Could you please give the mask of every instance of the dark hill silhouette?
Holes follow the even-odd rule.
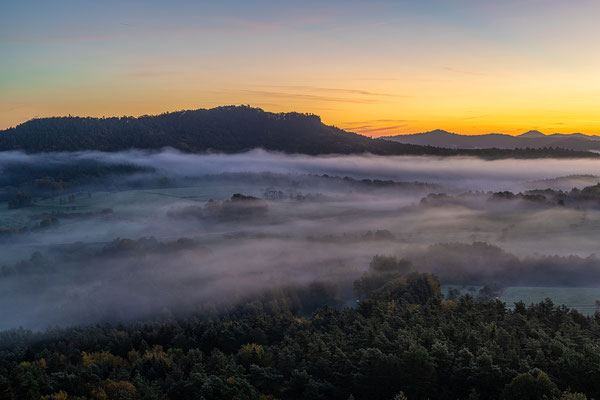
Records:
[[[595,154],[556,149],[525,149],[516,151],[496,149],[472,150],[459,150],[399,143],[387,140],[370,138],[323,124],[317,115],[296,113],[272,113],[247,106],[226,106],[216,108],[174,112],[153,116],[99,118],[83,117],[58,117],[34,119],[15,127],[0,132],[0,151],[17,150],[28,152],[81,151],[87,150],[114,151],[133,149],[147,149],[152,150],[170,147],[186,152],[218,151],[232,153],[258,148],[289,153],[315,154],[337,154],[370,153],[382,155],[437,155],[441,156],[466,155],[494,158],[581,157],[600,157]]]
[[[516,136],[494,133],[479,135],[462,135],[448,132],[438,129],[430,132],[382,137],[384,139],[400,143],[433,146],[447,148],[476,149],[494,148],[503,149],[536,148],[561,148],[578,151],[600,151],[600,137],[578,133],[566,134],[556,134],[546,135],[540,131],[532,130]]]
[[[537,130],[531,130],[529,131],[519,135],[517,135],[517,137],[524,138],[538,138],[545,137],[545,135],[541,132]]]

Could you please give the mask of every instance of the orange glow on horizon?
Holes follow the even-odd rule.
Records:
[[[128,1],[60,5],[41,1],[34,11],[21,2],[13,2],[0,13],[0,49],[3,55],[0,77],[0,129],[11,127],[35,117],[74,115],[93,117],[156,114],[167,111],[216,107],[221,105],[246,104],[275,112],[293,111],[318,114],[325,123],[373,137],[442,129],[461,134],[502,133],[516,135],[533,129],[546,133],[600,134],[600,52],[594,51],[589,41],[600,36],[599,12],[600,2],[586,1],[576,6],[560,0],[487,2],[467,0],[457,3],[438,0],[430,2],[352,2],[342,6],[333,2],[298,3],[240,2],[234,7],[223,2],[175,2],[180,5]]]
[[[12,118],[7,120],[2,129],[13,127],[34,118],[72,115],[98,117],[156,115],[161,113],[202,108],[210,108],[233,104],[247,104],[271,112],[300,112],[318,114],[324,124],[335,126],[344,130],[375,138],[377,137],[419,133],[439,129],[463,135],[476,135],[494,133],[517,135],[532,130],[537,130],[546,134],[559,133],[581,133],[591,135],[600,135],[600,120],[587,119],[584,111],[567,113],[576,117],[568,122],[561,122],[542,124],[535,121],[550,121],[557,120],[555,112],[548,115],[543,113],[499,114],[495,116],[451,117],[441,117],[427,116],[422,119],[405,119],[390,112],[390,114],[381,111],[374,115],[370,113],[361,113],[359,108],[351,107],[347,110],[333,109],[314,109],[305,105],[289,106],[272,104],[248,103],[215,102],[201,105],[189,104],[166,106],[158,103],[152,106],[144,104],[138,107],[130,107],[120,111],[117,107],[99,104],[93,107],[96,111],[92,112],[86,105],[70,106],[67,114],[61,106],[48,107],[45,113],[27,114],[12,113]]]
[[[531,130],[538,130],[545,133],[569,133],[600,134],[600,122],[596,105],[600,103],[600,78],[590,79],[591,74],[574,75],[551,71],[542,72],[535,70],[516,73],[503,70],[487,75],[468,74],[440,68],[417,72],[407,70],[401,78],[361,79],[353,78],[321,79],[317,76],[290,82],[288,76],[267,76],[263,73],[240,77],[240,82],[215,81],[191,71],[174,74],[130,74],[125,81],[109,77],[92,82],[72,83],[66,88],[58,85],[34,93],[20,91],[0,100],[0,128],[4,129],[37,117],[73,115],[94,117],[155,114],[186,109],[210,108],[229,104],[247,104],[273,112],[305,112],[319,115],[324,123],[372,137],[423,132],[439,129],[461,134],[501,133],[515,135]]]

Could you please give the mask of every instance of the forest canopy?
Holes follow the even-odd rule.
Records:
[[[209,311],[182,319],[169,317],[147,322],[52,329],[39,333],[19,329],[0,333],[0,396],[5,399],[277,399],[428,399],[583,399],[600,397],[600,313],[588,318],[563,306],[557,308],[550,300],[528,307],[518,302],[512,310],[499,301],[478,301],[468,295],[444,302],[436,276],[409,272],[410,266],[401,260],[380,256],[373,258],[369,269],[354,285],[361,300],[356,307],[346,307],[337,302],[334,287],[317,283],[268,291],[224,312]]]

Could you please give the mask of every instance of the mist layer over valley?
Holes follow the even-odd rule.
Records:
[[[289,155],[258,150],[233,155],[209,154],[191,155],[168,149],[158,152],[93,152],[30,154],[7,152],[0,154],[0,198],[5,205],[0,212],[0,294],[1,330],[21,326],[40,330],[48,326],[127,320],[210,311],[235,304],[269,291],[290,287],[314,287],[333,305],[356,304],[353,282],[361,277],[376,254],[409,260],[412,271],[435,273],[443,284],[458,288],[495,288],[491,296],[500,296],[506,287],[600,288],[600,259],[596,259],[600,217],[600,162],[590,159],[483,160],[475,158],[452,158],[360,155],[322,156]],[[593,290],[582,302],[585,312],[593,313]]]
[[[600,57],[587,44],[600,34],[600,1],[386,1],[382,2],[156,1],[49,2],[33,1],[3,2],[0,18],[0,400],[600,400],[600,118]]]

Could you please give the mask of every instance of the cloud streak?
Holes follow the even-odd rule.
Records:
[[[290,100],[313,101],[325,102],[344,103],[367,104],[380,104],[386,102],[382,100],[359,98],[337,97],[319,95],[313,94],[280,92],[252,90],[243,90],[240,92],[254,95],[259,97],[274,98]]]

